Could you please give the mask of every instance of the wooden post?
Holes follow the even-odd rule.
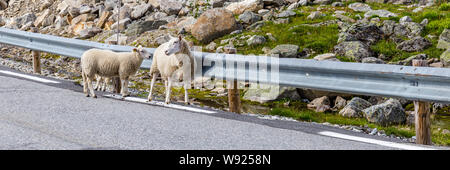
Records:
[[[431,139],[431,131],[430,110],[430,103],[428,102],[416,101],[414,102],[415,108],[415,120],[416,140],[416,144],[430,145],[432,144]],[[428,65],[426,60],[413,60],[412,65],[418,67],[427,67]]]
[[[240,93],[238,87],[238,82],[236,79],[231,82],[227,82],[228,84],[229,89],[228,90],[228,95],[229,111],[232,112],[236,113],[240,113],[241,104],[240,97]],[[231,48],[229,49],[225,49],[225,52],[228,54],[234,54],[236,53],[236,49],[235,48]]]
[[[41,52],[33,50],[35,51],[32,51],[33,61],[32,59],[33,63],[33,72],[36,74],[41,74],[41,68],[40,57],[40,53]],[[31,30],[32,32],[37,33],[38,31],[38,29],[34,27]]]

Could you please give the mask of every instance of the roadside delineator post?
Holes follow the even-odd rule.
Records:
[[[416,140],[416,144],[430,145],[432,144],[431,137],[431,131],[430,110],[430,103],[428,102],[418,101],[414,101],[415,111],[415,122]],[[428,65],[427,61],[425,60],[412,60],[412,65],[416,67],[427,67]]]
[[[234,81],[228,82],[228,95],[229,111],[232,112],[237,113],[241,113],[240,110],[241,107],[240,94],[238,87],[238,83],[237,79],[232,80]],[[225,53],[230,54],[236,54],[236,52],[237,52],[235,48],[225,48]]]
[[[40,55],[40,51],[33,50],[32,52],[33,60],[32,59],[33,63],[33,72],[36,74],[41,74],[41,70]],[[38,33],[38,29],[34,27],[32,29],[31,27],[31,32],[36,33]]]

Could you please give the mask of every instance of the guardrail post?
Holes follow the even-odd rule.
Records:
[[[432,144],[431,139],[431,131],[430,110],[430,103],[428,102],[416,101],[414,102],[415,108],[415,122],[416,138],[416,142],[417,144],[430,145]],[[428,65],[426,60],[413,60],[413,66],[420,67],[427,67]]]
[[[40,55],[40,51],[33,50],[32,52],[33,60],[32,59],[33,63],[33,72],[36,74],[41,74],[41,70]],[[38,31],[38,29],[34,27],[30,30],[34,33],[37,33]]]
[[[238,87],[238,82],[236,79],[231,82],[227,82],[228,84],[228,95],[229,111],[232,112],[236,113],[240,113],[240,108],[241,103],[240,98],[240,93]],[[225,52],[228,54],[234,54],[236,53],[236,49],[232,48],[230,49],[225,49]]]

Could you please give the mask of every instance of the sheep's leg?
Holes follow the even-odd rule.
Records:
[[[126,77],[121,80],[123,82],[122,85],[122,97],[126,97],[129,96],[128,89],[128,77]]]
[[[97,96],[95,94],[94,89],[92,83],[93,77],[87,77],[87,79],[88,87],[93,98],[97,98]]]
[[[96,85],[94,86],[94,90],[100,90],[102,81],[102,77],[101,77],[97,75],[96,78]]]
[[[166,95],[165,103],[168,104],[170,103],[171,91],[172,82],[172,78],[170,76],[167,78],[166,85],[167,83],[166,87],[166,89],[167,87],[166,92],[167,90]]]
[[[86,77],[84,73],[85,72],[82,72],[83,86],[83,92],[85,93],[86,97],[89,97],[88,89],[88,85]]]
[[[101,86],[101,91],[105,91],[106,89],[106,87],[108,84],[109,79],[108,78],[104,78],[103,81],[102,88]]]
[[[155,72],[152,77],[150,89],[148,99],[148,101],[152,101],[152,94],[154,85],[157,77],[156,78],[157,74]]]
[[[189,84],[185,79],[184,85],[185,97],[185,105],[189,105],[188,88],[190,86],[190,82]]]

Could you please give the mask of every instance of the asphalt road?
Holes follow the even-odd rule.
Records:
[[[84,97],[81,87],[70,82],[43,77],[42,78],[59,82],[58,84],[45,83],[0,72],[0,149],[69,149],[73,150],[86,149],[184,149],[220,149],[231,150],[250,149],[345,149],[356,150],[403,149],[395,144],[409,147],[432,148],[403,142],[398,140],[364,134],[312,123],[276,120],[265,120],[254,117],[219,111],[212,113],[200,113],[113,99],[100,96],[96,99]],[[359,138],[356,140],[328,136],[320,132],[329,132]],[[0,71],[17,72],[0,66]],[[448,149],[440,147],[431,147],[437,149]]]

